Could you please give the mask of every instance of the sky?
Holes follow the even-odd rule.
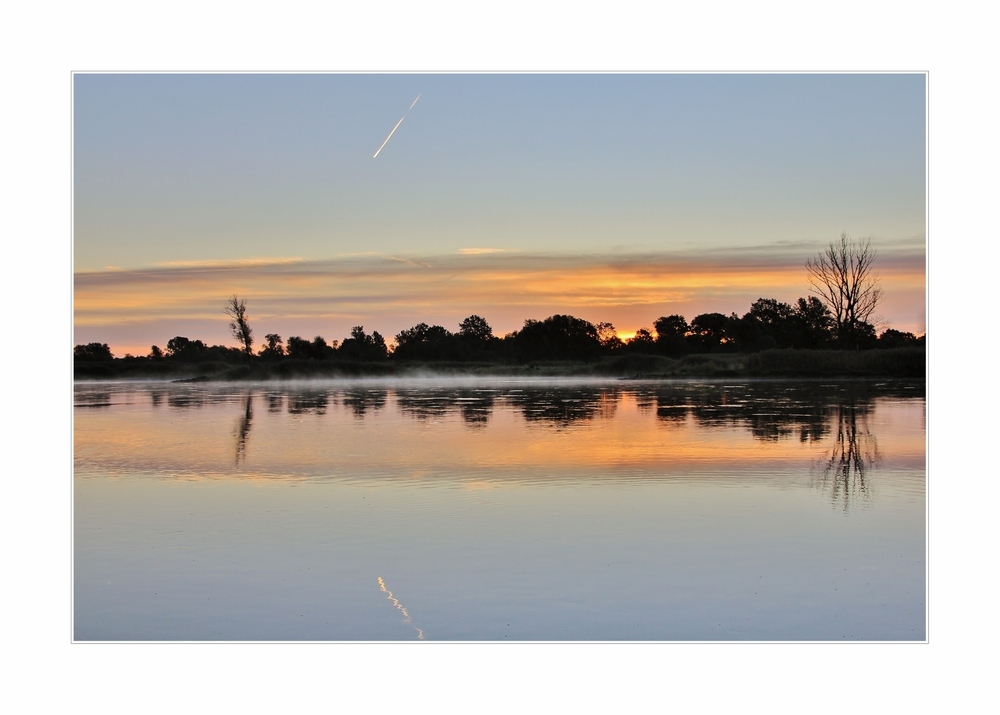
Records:
[[[611,323],[626,337],[665,314],[744,313],[761,296],[791,302],[810,291],[803,263],[843,233],[872,240],[886,300],[878,309],[880,326],[924,333],[926,317],[926,75],[921,74],[77,74],[73,78],[74,343],[107,342],[115,354],[144,354],[178,334],[216,344],[234,344],[222,309],[229,295],[245,296],[254,333],[342,340],[356,324],[391,337],[417,323],[440,324],[453,331],[468,314],[483,315],[498,336],[558,312]],[[372,156],[405,114],[378,157]]]

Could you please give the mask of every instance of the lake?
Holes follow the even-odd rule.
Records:
[[[761,381],[542,381],[430,378],[423,379],[258,383],[79,382],[74,387],[74,639],[78,641],[307,641],[532,641],[759,641],[926,640],[926,402],[923,382]]]

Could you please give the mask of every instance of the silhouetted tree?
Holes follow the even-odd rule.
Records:
[[[351,332],[351,337],[343,340],[338,351],[339,355],[355,360],[368,361],[385,359],[388,355],[388,350],[384,339],[377,331],[368,336],[364,331],[363,326],[355,326]]]
[[[84,361],[110,361],[114,359],[108,344],[94,342],[84,345],[78,345],[74,347],[74,359]]]
[[[440,325],[429,326],[425,323],[419,323],[411,328],[400,332],[396,337],[397,346],[412,345],[427,342],[432,342],[441,341],[451,336],[450,331]]]
[[[657,351],[656,341],[649,329],[645,328],[641,328],[636,331],[633,337],[628,340],[626,344],[629,352],[648,353],[653,353]]]
[[[313,357],[312,350],[312,343],[309,341],[298,336],[292,336],[288,338],[286,356],[292,359],[310,359]]]
[[[396,348],[394,352],[394,358],[405,360],[425,360],[462,359],[467,350],[466,339],[455,340],[453,334],[441,325],[429,326],[425,323],[420,323],[415,326],[402,331],[396,335]]]
[[[379,359],[387,358],[388,354],[388,347],[384,338],[378,331],[373,331],[369,345],[372,350],[372,354]]]
[[[720,351],[724,346],[732,345],[731,325],[739,319],[734,315],[728,316],[718,313],[709,313],[696,316],[691,322],[688,338],[689,343],[696,351],[711,352]]]
[[[919,344],[919,339],[913,333],[907,332],[902,332],[892,329],[886,329],[878,338],[878,346],[885,348],[895,348],[913,346]]]
[[[321,336],[317,336],[311,341],[305,339],[298,336],[293,336],[288,339],[285,353],[288,358],[295,360],[325,360],[333,358],[336,353],[337,341],[333,341],[331,345]]]
[[[656,332],[656,342],[658,350],[664,354],[672,356],[681,355],[687,352],[688,348],[686,341],[686,336],[691,329],[683,316],[675,314],[658,318],[654,323],[654,328]]]
[[[791,320],[793,336],[793,345],[797,348],[820,348],[826,346],[833,338],[833,320],[829,310],[821,300],[813,295],[806,298],[800,297],[797,301]]]
[[[793,313],[793,309],[791,305],[772,299],[760,298],[754,302],[746,315],[773,333],[780,332]]]
[[[459,335],[465,338],[484,342],[488,342],[493,336],[492,329],[485,319],[477,315],[471,315],[460,323]]]
[[[877,346],[877,335],[875,327],[871,323],[865,322],[861,322],[854,325],[849,339],[844,345],[857,349],[863,349],[872,348]]]
[[[333,346],[329,345],[325,339],[321,336],[318,335],[314,337],[311,345],[312,355],[315,359],[320,360],[328,359],[334,356],[335,352],[336,340]]]
[[[830,308],[834,323],[834,329],[838,342],[844,347],[857,347],[873,338],[874,328],[867,322],[884,296],[878,278],[872,267],[878,254],[868,239],[854,241],[842,232],[839,242],[831,242],[825,251],[805,263],[812,291]]]
[[[167,346],[167,353],[169,357],[185,360],[198,359],[203,358],[207,349],[206,345],[200,340],[190,340],[186,337],[180,336],[176,336],[168,341]]]
[[[750,310],[741,318],[730,325],[730,331],[739,350],[760,350],[772,348],[785,348],[792,347],[792,330],[791,319],[794,311],[791,305],[773,299],[761,298],[752,304]]]
[[[554,315],[542,321],[528,319],[514,338],[518,350],[523,357],[529,360],[543,359],[562,360],[580,360],[589,361],[597,356],[601,349],[596,326],[585,320],[566,315]]]
[[[234,295],[226,302],[225,313],[231,320],[229,326],[234,338],[240,342],[248,360],[252,357],[253,332],[248,322],[245,300]]]
[[[150,352],[148,356],[150,359],[159,360],[164,357],[162,350],[156,345],[152,345]]]
[[[259,353],[262,357],[271,358],[277,358],[285,355],[285,349],[283,345],[283,340],[279,334],[272,333],[264,335],[266,343]]]
[[[598,340],[603,350],[607,352],[617,352],[623,348],[625,344],[619,337],[613,324],[606,322],[601,322],[596,325]]]

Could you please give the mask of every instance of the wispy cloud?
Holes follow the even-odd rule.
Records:
[[[172,268],[220,268],[254,266],[283,265],[301,263],[304,259],[297,257],[273,258],[257,258],[230,260],[226,261],[216,260],[186,261],[173,261],[155,264],[156,266]]]
[[[144,326],[136,346],[185,334],[212,342],[227,342],[228,333],[221,309],[226,298],[235,293],[248,300],[257,333],[325,335],[340,340],[355,324],[390,336],[421,321],[456,329],[458,321],[474,313],[486,317],[498,334],[519,328],[525,318],[543,318],[554,313],[569,313],[592,321],[609,320],[624,331],[650,325],[658,316],[679,313],[690,318],[702,312],[744,312],[759,296],[791,301],[809,291],[802,263],[813,251],[807,247],[768,247],[754,250],[597,255],[574,255],[492,251],[488,253],[438,256],[359,255],[321,261],[294,259],[261,259],[226,262],[194,262],[142,269],[76,273],[74,296],[76,340],[109,342],[109,335],[129,335]],[[923,252],[905,249],[884,251],[879,265],[886,293],[914,315],[923,306],[925,285]],[[886,317],[902,329],[917,319],[899,312],[887,301]]]
[[[459,248],[459,253],[463,255],[477,255],[499,253],[506,252],[506,249],[492,248]]]
[[[424,268],[432,269],[433,265],[427,262],[409,258],[393,256],[386,256],[386,260],[394,261]]]

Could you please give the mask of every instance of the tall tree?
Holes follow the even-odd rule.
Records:
[[[879,279],[872,266],[878,254],[868,239],[852,240],[843,232],[839,242],[831,242],[825,251],[806,261],[806,267],[812,292],[820,298],[830,309],[838,342],[847,346],[857,346],[863,336],[872,332],[869,320],[883,297]]]
[[[249,325],[247,317],[246,301],[234,295],[227,302],[225,308],[225,313],[231,320],[229,327],[233,335],[242,345],[248,361],[252,355],[252,349],[253,339],[252,330]]]

